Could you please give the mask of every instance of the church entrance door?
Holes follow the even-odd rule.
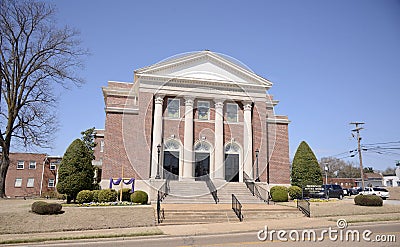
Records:
[[[239,154],[226,154],[225,157],[225,180],[228,182],[239,182]]]
[[[169,176],[170,179],[174,180],[178,180],[179,176],[179,152],[175,151],[166,151],[164,152],[164,156],[163,169],[164,173],[163,177],[166,178]]]
[[[210,157],[209,153],[195,153],[195,180],[198,181],[204,180],[204,175],[210,174],[209,173],[210,161]]]

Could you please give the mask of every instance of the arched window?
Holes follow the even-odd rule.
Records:
[[[180,144],[177,140],[171,139],[172,140],[167,140],[164,144],[163,166],[163,177],[166,178],[169,176],[170,179],[177,180],[179,177],[179,168],[180,148]]]
[[[225,180],[228,182],[239,182],[239,171],[240,151],[240,147],[237,143],[233,142],[231,142],[225,145]]]
[[[194,176],[196,180],[203,180],[205,175],[208,175],[210,171],[210,161],[211,145],[206,141],[201,141],[197,143],[196,143],[194,147],[195,155],[195,163]]]

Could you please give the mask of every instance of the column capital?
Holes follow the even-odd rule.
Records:
[[[196,98],[193,97],[184,97],[185,102],[185,106],[192,106],[193,108],[194,103],[194,99]]]
[[[252,107],[252,102],[250,101],[244,101],[242,102],[244,110],[245,111],[251,111]]]
[[[155,104],[163,104],[163,98],[166,96],[161,94],[157,94],[153,96],[155,97],[154,98]]]
[[[223,99],[214,99],[215,106],[216,110],[218,108],[222,109],[224,105],[224,101],[226,100]]]

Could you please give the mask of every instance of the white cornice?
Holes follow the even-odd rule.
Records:
[[[105,110],[106,113],[118,113],[129,114],[138,115],[139,113],[139,109],[137,108],[131,108],[115,107],[106,107]]]
[[[135,70],[135,75],[141,75],[152,74],[157,71],[164,70],[180,66],[197,60],[204,59],[215,62],[222,68],[232,73],[243,77],[244,76],[251,80],[257,81],[261,86],[265,88],[269,88],[272,86],[272,82],[258,75],[253,72],[238,65],[222,57],[215,53],[208,51],[204,51],[192,54],[181,57],[152,65],[141,69]]]
[[[278,118],[267,118],[267,122],[269,123],[273,123],[276,124],[274,123],[283,124],[289,124],[291,121],[286,118],[288,117],[284,116],[277,116]],[[279,118],[280,117],[285,117],[283,118]]]

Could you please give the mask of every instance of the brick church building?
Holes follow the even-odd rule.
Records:
[[[101,160],[96,161],[102,172],[101,188],[108,188],[111,178],[123,177],[136,179],[136,189],[150,190],[155,181],[161,181],[167,177],[177,181],[196,181],[207,175],[214,181],[237,183],[242,183],[246,177],[267,184],[290,184],[290,172],[288,134],[289,117],[275,114],[274,108],[279,102],[267,93],[272,85],[270,81],[256,74],[239,62],[227,56],[206,50],[173,57],[150,66],[135,70],[133,82],[109,82],[103,89],[106,116],[105,129],[99,136],[101,140]]]

